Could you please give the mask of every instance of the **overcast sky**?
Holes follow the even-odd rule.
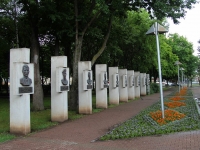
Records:
[[[194,55],[197,55],[197,47],[200,46],[200,44],[197,43],[200,38],[200,4],[196,4],[195,3],[194,8],[190,9],[192,10],[187,10],[187,13],[184,19],[180,19],[179,21],[181,22],[177,25],[176,24],[175,26],[171,20],[168,20],[170,25],[169,26],[169,33],[177,33],[182,36],[186,37],[189,42],[193,43]]]

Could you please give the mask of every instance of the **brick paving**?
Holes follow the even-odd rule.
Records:
[[[0,144],[0,150],[200,150],[200,130],[187,132],[181,132],[172,134],[156,136],[150,136],[133,138],[124,140],[120,140],[98,141],[96,139],[103,135],[118,124],[123,122],[138,114],[142,110],[151,105],[160,99],[159,93],[145,96],[138,100],[127,103],[122,104],[116,107],[107,109],[101,112],[92,114],[76,120],[72,121],[67,121],[56,126],[52,128],[41,131],[36,133],[32,133],[26,136],[22,136],[10,141]],[[200,87],[194,87],[192,89],[194,97],[200,98]],[[169,90],[164,92],[164,96],[166,96],[172,92],[173,88]]]

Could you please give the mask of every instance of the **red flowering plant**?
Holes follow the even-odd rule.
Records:
[[[169,99],[175,101],[184,100],[184,98],[179,96],[176,96],[171,98]]]
[[[159,125],[163,125],[169,122],[176,121],[174,120],[179,120],[185,117],[185,114],[180,113],[177,111],[169,109],[168,109],[164,111],[165,116],[166,117],[162,118],[162,112],[159,110],[155,112],[151,112],[150,115],[154,121],[155,120]]]
[[[167,106],[169,108],[174,108],[183,106],[187,106],[186,105],[184,102],[172,101],[174,102],[166,102],[164,103],[166,107]]]

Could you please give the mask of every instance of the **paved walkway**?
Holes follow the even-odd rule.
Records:
[[[138,114],[142,110],[151,105],[160,99],[159,93],[151,95],[142,97],[142,99],[128,103],[122,104],[114,108],[110,108],[99,113],[97,113],[83,117],[83,118],[72,121],[67,121],[59,125],[52,128],[41,131],[37,133],[34,133],[24,137],[20,137],[10,141],[0,144],[0,150],[200,150],[200,131],[182,132],[178,133],[159,136],[152,136],[140,137],[129,139],[124,140],[104,141],[96,141],[94,140],[103,135],[111,129],[116,125],[123,122],[128,119]],[[193,90],[194,97],[200,98],[200,87],[195,87],[191,89]],[[164,92],[164,96],[169,95],[172,91],[172,89]]]

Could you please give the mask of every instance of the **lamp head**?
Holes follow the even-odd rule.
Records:
[[[176,60],[175,65],[178,65],[183,64],[181,62],[177,61]]]

